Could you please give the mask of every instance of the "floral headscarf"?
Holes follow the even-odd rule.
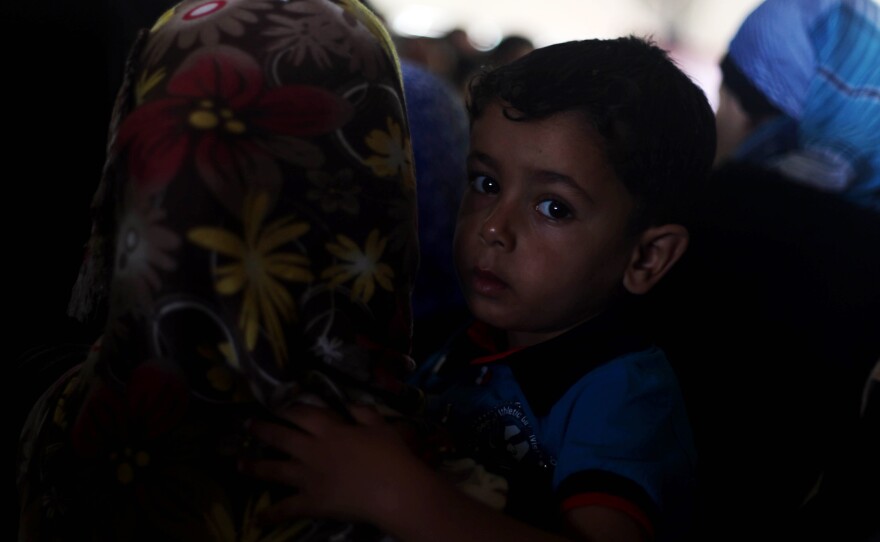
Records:
[[[382,24],[356,0],[187,0],[168,11],[134,45],[111,125],[104,177],[95,196],[93,234],[70,308],[80,318],[106,315],[108,325],[89,358],[47,392],[32,413],[23,433],[20,479],[24,539],[84,539],[293,540],[321,539],[351,531],[351,527],[308,521],[263,532],[249,518],[273,499],[267,488],[236,475],[235,462],[249,445],[241,422],[297,400],[316,401],[344,411],[347,401],[371,402],[404,412],[419,398],[400,382],[410,367],[410,294],[418,256],[413,160],[398,61]]]
[[[728,58],[753,86],[782,114],[760,126],[738,149],[735,158],[764,164],[781,171],[794,180],[833,192],[859,204],[880,211],[880,6],[873,0],[765,0],[747,17],[730,43]]]

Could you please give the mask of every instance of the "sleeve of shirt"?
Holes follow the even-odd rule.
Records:
[[[658,523],[686,521],[692,497],[695,453],[683,402],[674,374],[661,351],[655,349],[617,359],[590,372],[568,391],[551,412],[562,428],[553,485],[564,511],[595,503],[625,511],[652,532]]]

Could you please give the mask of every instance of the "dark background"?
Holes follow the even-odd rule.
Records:
[[[98,336],[98,324],[82,324],[66,316],[67,302],[78,272],[90,228],[90,202],[100,178],[105,152],[107,126],[127,51],[140,25],[148,26],[173,2],[161,1],[112,2],[103,0],[81,2],[57,1],[3,3],[1,19],[4,23],[3,44],[4,130],[8,147],[4,150],[5,224],[6,344],[12,346],[7,363],[14,368],[8,384],[12,399],[12,426],[8,432],[9,450],[16,450],[21,424],[37,395]],[[8,507],[10,531],[17,530],[18,500],[14,485],[16,461],[7,465],[14,504]]]

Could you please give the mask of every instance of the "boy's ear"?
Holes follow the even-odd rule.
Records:
[[[643,294],[648,292],[672,267],[685,252],[689,241],[689,232],[684,226],[676,224],[665,224],[647,229],[641,234],[632,254],[630,263],[625,272],[623,279],[623,285],[631,294]]]

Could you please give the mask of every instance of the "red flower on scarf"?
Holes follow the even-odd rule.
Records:
[[[243,192],[243,183],[279,183],[282,176],[275,158],[310,167],[319,165],[322,157],[318,148],[297,138],[327,133],[344,124],[351,117],[352,107],[347,101],[319,87],[304,85],[289,85],[271,88],[266,86],[261,68],[252,57],[235,48],[221,46],[200,50],[189,57],[168,81],[165,97],[149,101],[134,109],[121,126],[118,138],[119,149],[127,152],[129,169],[137,185],[149,191],[163,189],[178,173],[191,155],[200,176],[227,204]]]
[[[136,474],[156,464],[156,453],[161,446],[162,437],[170,433],[181,424],[188,405],[188,390],[182,378],[177,374],[155,363],[143,363],[132,372],[128,386],[124,392],[105,385],[96,389],[85,402],[73,428],[71,435],[73,448],[77,455],[86,459],[110,460],[111,477],[124,487],[141,477]]]
[[[204,514],[211,510],[205,503],[223,504],[225,497],[216,479],[216,457],[205,454],[206,446],[212,445],[201,424],[195,425],[186,417],[190,407],[189,389],[182,374],[174,369],[151,361],[134,368],[124,391],[105,384],[95,389],[83,405],[70,435],[73,453],[83,461],[66,465],[82,470],[83,476],[74,481],[87,485],[79,491],[93,492],[102,496],[93,512],[101,515],[102,527],[109,532],[130,532],[133,525],[142,522],[176,539],[187,539],[193,527],[205,525]],[[87,511],[95,503],[84,502]]]

